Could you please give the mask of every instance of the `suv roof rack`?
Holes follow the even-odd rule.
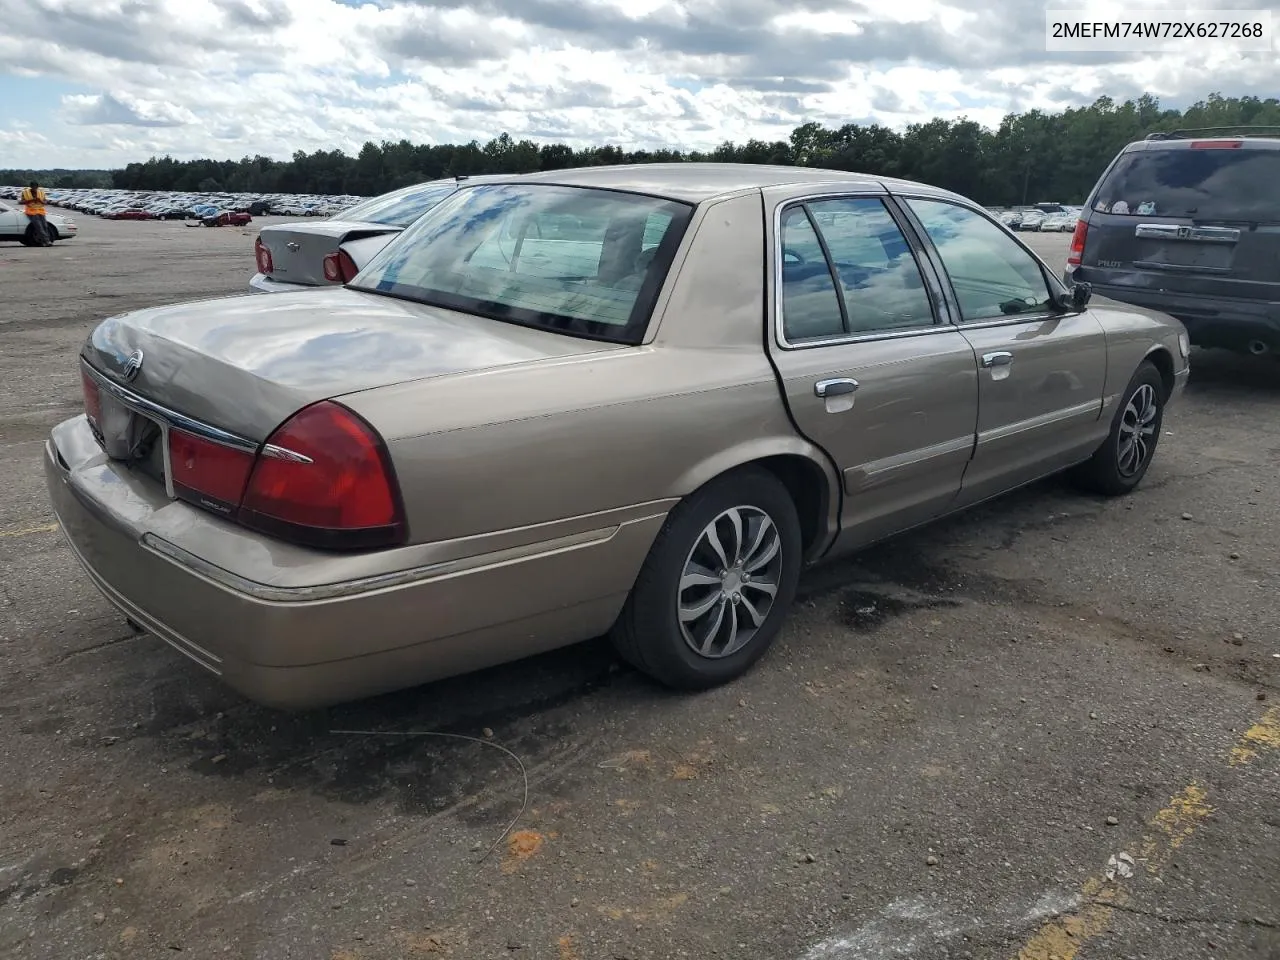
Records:
[[[1179,139],[1207,134],[1234,134],[1239,136],[1272,137],[1280,137],[1280,125],[1235,125],[1227,126],[1180,129],[1170,131],[1159,131],[1150,133],[1144,138],[1149,141]]]

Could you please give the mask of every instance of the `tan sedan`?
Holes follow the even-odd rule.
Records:
[[[345,288],[269,297],[243,296],[138,311],[101,322],[81,350],[86,412],[55,427],[46,447],[48,489],[64,532],[97,587],[130,618],[255,700],[288,708],[325,704],[421,683],[609,633],[626,659],[668,685],[698,688],[735,678],[764,653],[781,628],[802,568],[1068,468],[1088,489],[1111,496],[1132,491],[1152,463],[1164,411],[1188,377],[1188,344],[1180,323],[1155,312],[1090,299],[1087,287],[1068,288],[1003,226],[967,199],[920,184],[805,168],[685,164],[590,168],[468,184],[393,241]]]

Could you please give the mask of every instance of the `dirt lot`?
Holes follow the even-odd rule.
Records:
[[[1276,601],[1280,560],[1280,364],[1202,352],[1143,489],[1125,501],[1102,503],[1050,481],[805,578],[802,607],[772,653],[742,682],[701,696],[669,696],[622,667],[597,643],[454,681],[314,714],[282,715],[245,703],[159,641],[132,633],[86,581],[52,523],[39,466],[42,439],[57,421],[80,412],[74,350],[97,319],[129,308],[246,290],[255,229],[104,222],[81,216],[82,236],[48,250],[0,247],[0,919],[0,955],[28,958],[223,956],[336,960],[431,957],[573,960],[949,958],[1280,958],[1280,605]],[[1067,237],[1032,238],[1056,265]],[[479,738],[486,743],[432,736],[390,736],[420,730]],[[491,849],[524,802],[513,834]]]

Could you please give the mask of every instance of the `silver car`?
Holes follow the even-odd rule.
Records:
[[[350,284],[321,292],[215,300],[143,310],[102,321],[81,349],[86,411],[54,428],[44,456],[49,494],[63,530],[93,582],[127,616],[253,699],[289,708],[325,704],[416,684],[610,633],[624,658],[666,684],[706,688],[741,675],[767,650],[783,623],[802,569],[1063,470],[1100,495],[1126,495],[1144,478],[1160,439],[1163,413],[1187,380],[1189,347],[1181,324],[1160,313],[1089,298],[1088,286],[1069,288],[992,216],[963,197],[916,183],[816,169],[739,165],[677,164],[585,168],[465,185],[392,241]]]
[[[351,207],[332,218],[299,223],[274,224],[263,228],[255,242],[255,259],[258,272],[250,280],[251,289],[259,292],[276,293],[344,283],[349,280],[398,233],[454,191],[459,181],[451,178],[411,186],[387,193]]]

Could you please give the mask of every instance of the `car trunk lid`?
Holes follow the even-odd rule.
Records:
[[[272,270],[265,275],[276,281],[314,286],[333,284],[323,276],[323,257],[338,250],[340,244],[355,239],[398,233],[401,227],[360,221],[325,220],[309,223],[269,225],[260,230],[259,239],[270,253]]]
[[[101,322],[82,348],[82,357],[100,376],[151,404],[250,441],[261,442],[283,421],[307,404],[379,386],[616,349],[616,345],[515,325],[385,296],[338,288],[261,297],[250,295],[140,310]]]
[[[1156,142],[1122,155],[1102,179],[1092,198],[1080,278],[1105,285],[1127,286],[1200,296],[1270,300],[1280,300],[1280,148],[1280,144],[1255,142],[1244,139],[1217,139],[1201,141]]]

